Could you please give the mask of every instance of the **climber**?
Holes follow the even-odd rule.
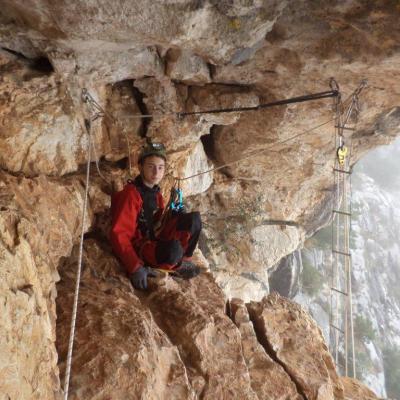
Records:
[[[147,289],[147,276],[155,276],[155,268],[171,272],[174,275],[186,279],[199,275],[200,269],[190,260],[198,241],[201,229],[201,221],[199,212],[188,213],[172,211],[171,216],[160,229],[156,229],[164,208],[164,201],[158,185],[164,176],[166,160],[166,153],[164,145],[153,143],[144,147],[140,155],[138,163],[140,174],[133,181],[129,179],[122,191],[113,194],[111,207],[112,221],[110,239],[113,250],[121,261],[129,275],[132,285],[137,289]]]

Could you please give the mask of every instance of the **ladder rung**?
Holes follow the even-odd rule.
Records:
[[[344,331],[332,324],[330,324],[331,327],[335,329],[344,334]]]
[[[353,173],[351,171],[347,171],[334,168],[333,170],[337,172],[343,173],[345,174],[349,174],[349,175]]]
[[[351,216],[351,213],[341,211],[337,210],[334,210],[331,212],[344,215]]]
[[[336,126],[334,127],[339,128],[345,130],[349,130],[354,131],[357,129],[353,128],[340,126]]]
[[[334,291],[335,291],[342,294],[346,296],[348,296],[348,293],[342,291],[338,289],[331,287],[331,290]]]
[[[352,254],[343,252],[333,249],[332,252],[335,253],[343,255],[350,257],[352,256],[350,255]]]

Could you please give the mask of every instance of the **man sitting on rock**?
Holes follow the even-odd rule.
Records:
[[[139,166],[140,174],[133,181],[129,180],[123,190],[113,195],[111,208],[112,218],[112,225],[110,237],[112,248],[128,272],[132,285],[137,289],[147,289],[147,276],[156,276],[152,267],[170,271],[174,275],[187,279],[194,277],[200,272],[199,268],[191,262],[191,257],[196,247],[201,229],[201,221],[199,212],[186,213],[180,212],[172,212],[170,217],[161,228],[160,232],[156,233],[155,228],[164,210],[164,201],[158,185],[165,174],[166,154],[165,147],[161,144],[149,144],[143,150],[139,158]]]

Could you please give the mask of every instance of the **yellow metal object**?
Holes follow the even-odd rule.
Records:
[[[337,155],[339,164],[342,166],[345,164],[345,160],[348,153],[348,148],[343,145],[344,146],[339,147],[337,151]]]
[[[173,270],[170,270],[158,268],[154,268],[152,269],[164,275],[168,275],[174,272]]]
[[[229,25],[231,29],[238,30],[241,28],[241,23],[240,19],[236,18],[229,20]]]

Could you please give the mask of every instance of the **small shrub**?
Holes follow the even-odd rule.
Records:
[[[360,350],[356,351],[356,375],[358,380],[362,381],[367,377],[365,376],[369,374],[372,372],[373,368],[372,362],[368,355],[367,356],[368,352],[364,350],[362,351]]]
[[[357,315],[354,320],[354,327],[355,337],[359,340],[365,342],[371,342],[375,340],[376,336],[376,332],[373,327],[372,323],[368,318],[361,315]]]
[[[315,247],[323,249],[327,249],[331,248],[332,244],[332,229],[330,225],[321,229],[314,234],[307,242],[307,247],[312,248],[310,247]]]
[[[400,399],[400,347],[392,346],[388,346],[383,349],[383,359],[385,378],[386,388],[387,394],[389,398]]]
[[[313,296],[320,292],[322,288],[324,279],[322,275],[308,260],[304,258],[303,261],[303,268],[301,276],[302,287],[309,295]]]

